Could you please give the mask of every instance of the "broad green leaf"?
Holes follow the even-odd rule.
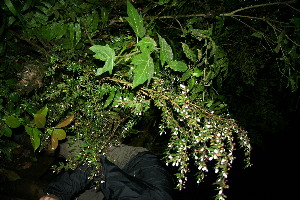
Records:
[[[172,61],[168,63],[168,66],[175,71],[184,72],[188,69],[185,63],[181,61]]]
[[[58,140],[62,140],[66,138],[66,132],[62,129],[55,129],[57,128],[53,129],[52,133],[52,137],[54,137],[58,139]]]
[[[41,130],[40,132],[37,128],[28,127],[30,126],[25,126],[25,130],[30,137],[30,139],[34,149],[34,152],[40,145],[40,139],[39,135],[41,134]]]
[[[34,114],[34,122],[37,128],[44,128],[46,123],[46,117],[42,114]]]
[[[4,117],[5,123],[11,128],[16,128],[20,126],[21,125],[19,119],[13,116],[6,116],[8,117]]]
[[[134,7],[128,0],[127,3],[127,11],[128,17],[125,17],[125,18],[129,23],[132,28],[137,36],[139,37],[143,37],[145,35],[146,31],[144,27],[143,19],[142,17]]]
[[[46,106],[42,108],[35,114],[40,114],[46,117],[48,112],[48,110],[47,106]]]
[[[150,53],[154,50],[156,46],[156,43],[152,38],[146,37],[144,38],[135,45],[140,47],[141,52],[146,53]]]
[[[115,57],[115,53],[113,49],[110,48],[108,44],[105,45],[107,46],[95,45],[89,48],[95,53],[94,57],[97,59],[102,60],[100,61],[105,61],[105,64],[103,68],[99,68],[96,75],[100,75],[103,73],[108,71],[111,75],[113,69]],[[100,69],[102,70],[99,70]]]
[[[164,38],[163,38],[158,34],[159,39],[160,51],[160,59],[162,67],[165,63],[165,62],[169,62],[173,60],[173,54],[172,49],[169,44],[168,44]]]
[[[68,117],[58,124],[55,128],[61,128],[67,126],[71,123],[72,123],[72,122],[74,119],[75,115],[74,114]]]
[[[190,49],[188,45],[182,42],[182,45],[183,51],[188,59],[189,59],[193,62],[196,62],[196,56],[194,52]]]
[[[131,63],[135,65],[133,72],[134,72],[133,88],[134,88],[139,85],[144,83],[144,82],[148,80],[149,82],[152,77],[153,77],[154,69],[154,65],[153,60],[150,55],[151,54],[143,53],[138,55],[137,55],[133,58]]]

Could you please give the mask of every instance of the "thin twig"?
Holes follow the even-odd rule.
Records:
[[[272,3],[260,4],[246,7],[235,10],[229,13],[223,15],[227,15],[230,16],[235,14],[235,13],[250,9],[261,7],[263,7],[277,5],[283,4],[288,5],[292,3],[294,3],[297,1],[289,1],[285,2],[278,2]]]

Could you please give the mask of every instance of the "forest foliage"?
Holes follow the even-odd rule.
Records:
[[[198,183],[202,182],[209,169],[213,170],[217,176],[216,181],[216,199],[226,199],[224,191],[228,186],[227,181],[237,148],[242,150],[246,162],[245,167],[250,165],[250,143],[249,134],[230,114],[225,96],[229,84],[238,93],[242,93],[243,85],[255,85],[257,74],[264,70],[271,70],[279,80],[278,88],[288,88],[292,91],[298,91],[299,68],[300,25],[299,10],[293,7],[293,2],[271,2],[265,1],[255,5],[252,1],[209,1],[205,2],[179,0],[139,1],[132,3],[128,1],[67,0],[33,1],[5,0],[1,5],[0,51],[1,59],[0,75],[1,79],[0,113],[1,119],[1,154],[6,154],[5,141],[13,136],[14,132],[23,128],[30,137],[34,150],[40,152],[47,148],[56,149],[60,140],[68,138],[74,141],[83,141],[81,152],[67,163],[56,166],[56,170],[74,168],[83,162],[100,167],[98,163],[99,154],[104,153],[107,146],[121,144],[125,139],[139,134],[138,125],[154,117],[159,132],[151,133],[153,138],[162,137],[165,142],[163,150],[165,163],[177,168],[176,176],[179,190],[184,188],[191,165],[198,169],[195,175]]]

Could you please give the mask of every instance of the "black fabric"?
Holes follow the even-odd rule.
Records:
[[[172,200],[173,183],[172,178],[167,171],[162,165],[157,157],[148,152],[141,152],[134,157],[123,169],[121,169],[108,160],[103,156],[101,156],[101,161],[103,168],[104,180],[101,186],[101,188],[106,200]],[[45,189],[46,193],[54,194],[63,200],[70,200],[81,191],[89,187],[91,183],[88,179],[91,170],[83,166],[74,171],[73,173],[65,173],[54,182],[49,184]]]
[[[173,182],[171,177],[165,168],[163,168],[157,157],[147,152],[142,152],[133,158],[122,170],[109,161],[104,157],[100,158],[103,166],[103,171],[105,179],[102,185],[102,191],[104,194],[106,200],[170,200],[173,198],[171,196],[173,188]]]
[[[55,181],[50,183],[44,190],[44,192],[48,194],[52,194],[58,197],[62,200],[70,200],[80,192],[82,191],[91,185],[91,181],[88,178],[90,174],[91,170],[84,165],[79,167],[74,171],[70,172],[66,172],[59,176]]]

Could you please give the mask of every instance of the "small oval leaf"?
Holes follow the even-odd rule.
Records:
[[[70,124],[74,119],[74,114],[68,117],[58,124],[55,128],[61,128],[66,126]]]

